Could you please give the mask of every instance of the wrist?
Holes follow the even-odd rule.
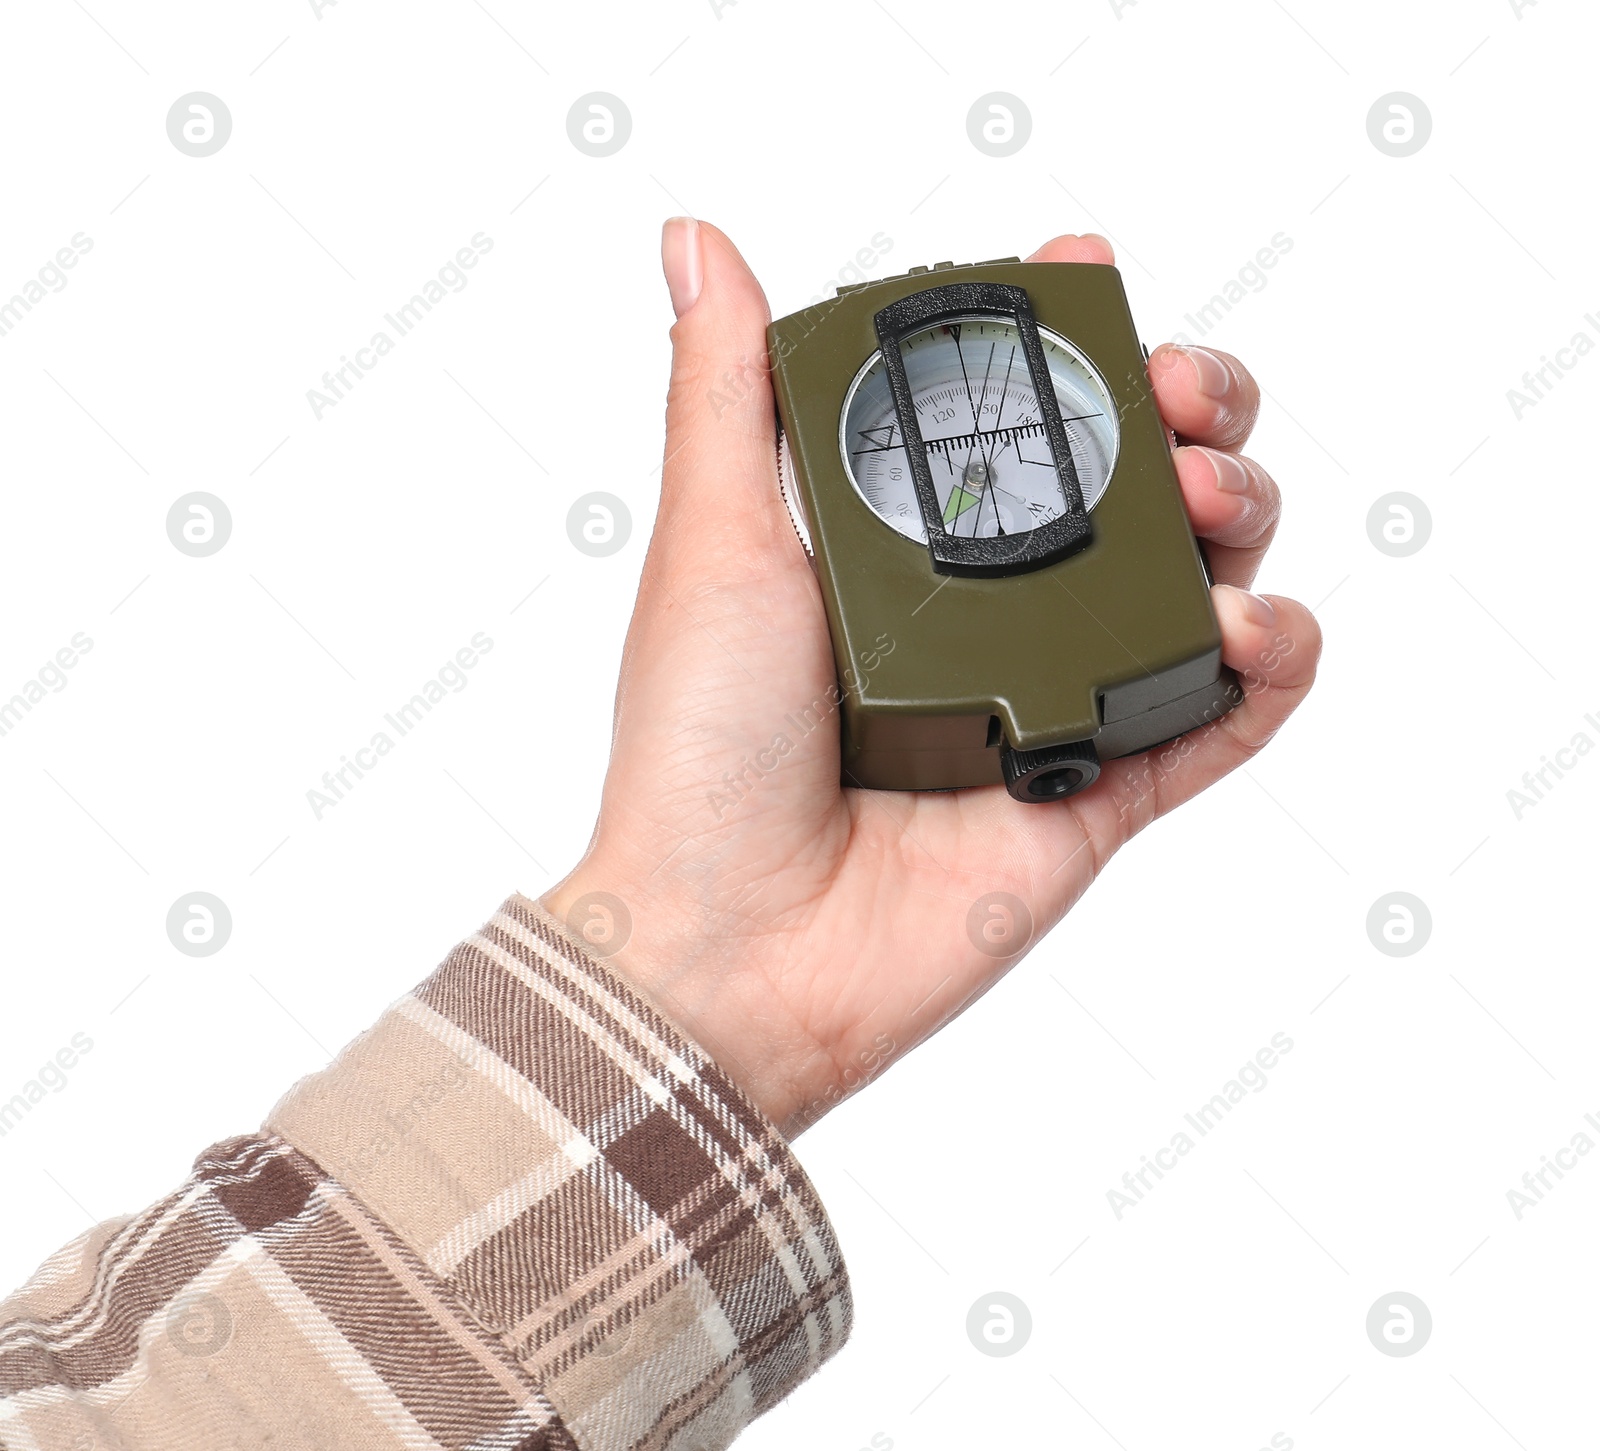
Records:
[[[807,1067],[826,1055],[817,1043],[798,1028],[738,938],[715,933],[700,918],[686,911],[678,895],[639,885],[640,877],[593,852],[538,900],[573,943],[644,995],[677,1029],[696,1043],[789,1140],[826,1111],[812,1104]]]

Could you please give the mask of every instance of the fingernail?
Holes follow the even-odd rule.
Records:
[[[664,223],[662,238],[662,264],[676,318],[681,317],[693,306],[701,292],[703,281],[702,253],[697,221],[691,217],[673,217]]]
[[[1263,597],[1244,590],[1235,588],[1234,592],[1239,600],[1246,619],[1252,624],[1262,628],[1272,628],[1277,622],[1276,613],[1271,603]]]
[[[1220,450],[1207,450],[1216,478],[1216,486],[1220,491],[1240,495],[1248,493],[1252,483],[1250,473],[1237,456]]]
[[[1182,349],[1194,366],[1200,391],[1209,398],[1220,401],[1226,397],[1233,384],[1232,372],[1219,357],[1204,348],[1189,346]]]

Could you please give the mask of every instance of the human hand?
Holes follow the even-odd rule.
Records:
[[[1229,354],[1162,346],[1149,365],[1159,411],[1181,442],[1174,459],[1193,526],[1210,559],[1225,662],[1240,674],[1246,700],[1222,719],[1145,755],[1105,762],[1094,786],[1055,805],[1021,805],[999,785],[945,794],[841,790],[837,715],[801,736],[785,719],[836,698],[835,670],[818,582],[789,522],[777,485],[774,403],[765,363],[766,298],[730,240],[709,224],[674,218],[663,232],[663,259],[677,319],[660,506],[622,659],[612,749],[599,820],[584,861],[543,899],[555,916],[583,918],[589,892],[620,898],[632,922],[627,938],[594,945],[708,1051],[791,1138],[985,992],[1076,901],[1124,841],[1261,750],[1312,686],[1321,636],[1312,614],[1296,601],[1247,593],[1279,519],[1279,490],[1262,469],[1240,454],[1257,416],[1260,390]],[[1004,891],[1026,903],[1033,931],[1001,956],[967,925],[976,898]],[[1111,244],[1095,235],[1056,237],[1028,260],[1112,263]]]

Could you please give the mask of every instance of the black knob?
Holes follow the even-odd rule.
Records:
[[[1001,750],[1001,766],[1007,790],[1017,800],[1032,804],[1041,804],[1071,796],[1093,784],[1100,772],[1100,762],[1093,742],[1088,740],[1029,751],[1017,751],[1006,747]]]

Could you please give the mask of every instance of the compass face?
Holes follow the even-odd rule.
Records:
[[[1025,534],[1062,516],[1066,504],[1015,321],[974,315],[938,323],[905,339],[900,348],[946,532],[963,537],[1004,537]],[[908,539],[926,544],[927,534],[881,354],[876,352],[853,381],[842,412],[840,445],[847,471],[858,494],[879,517]],[[1086,508],[1092,510],[1104,493],[1116,458],[1119,431],[1109,391],[1092,365],[1062,337],[1042,327],[1038,330]]]

